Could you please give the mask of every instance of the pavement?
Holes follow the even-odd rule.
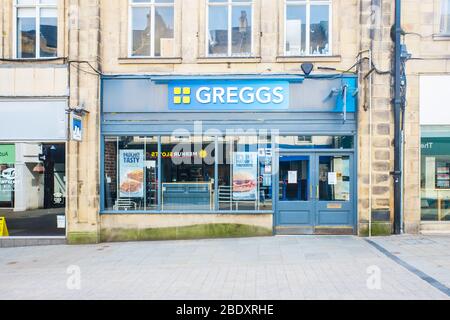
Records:
[[[450,292],[445,291],[450,287],[450,236],[397,236],[367,239],[349,236],[281,236],[277,237],[180,241],[120,243],[78,246],[56,246],[9,248],[0,248],[0,299],[101,299],[203,300],[328,299],[392,299],[399,300],[422,299],[450,299]]]

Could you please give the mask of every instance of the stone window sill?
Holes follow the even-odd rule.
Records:
[[[437,34],[433,35],[433,40],[440,41],[450,41],[450,34]]]
[[[341,62],[342,59],[340,55],[337,55],[333,56],[278,56],[276,59],[277,62],[282,63],[292,63],[313,62]]]
[[[197,59],[197,63],[202,64],[214,64],[233,63],[257,63],[261,62],[261,58],[259,57],[202,57]]]
[[[30,64],[45,65],[49,64],[54,65],[62,65],[66,64],[66,58],[62,57],[52,57],[50,58],[7,58],[1,59],[1,63],[22,64]]]
[[[119,58],[119,63],[122,64],[181,64],[182,62],[182,58],[180,57],[127,57],[123,58]]]

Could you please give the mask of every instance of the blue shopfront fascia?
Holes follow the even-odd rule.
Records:
[[[289,110],[291,100],[290,83],[301,83],[306,79],[302,76],[285,75],[257,76],[241,75],[230,77],[223,76],[195,77],[160,76],[150,78],[153,82],[168,85],[168,109],[175,111],[256,111],[262,112],[285,111]],[[340,80],[340,85],[334,88],[324,100],[335,99],[335,108],[327,112],[350,113],[356,112],[358,88],[357,77],[352,75],[309,76],[308,79],[321,80]]]
[[[357,77],[353,75],[327,76],[308,77],[315,80],[339,79],[342,86],[335,91],[329,98],[336,98],[335,109],[324,112],[317,112],[317,114],[328,114],[345,112],[352,114],[350,122],[356,125],[351,125],[340,122],[339,126],[335,120],[335,124],[329,124],[327,119],[317,132],[309,129],[302,130],[300,125],[298,130],[280,131],[284,135],[349,135],[354,136],[354,149],[343,150],[339,149],[314,149],[315,152],[339,153],[343,152],[357,154],[356,112],[357,108]],[[235,81],[242,82],[241,85],[254,83],[269,88],[280,87],[280,83],[300,83],[304,82],[304,77],[296,75],[278,75],[274,76],[248,75],[226,76],[153,76],[131,75],[121,75],[119,76],[104,76],[102,80],[126,79],[141,80],[153,82],[157,84],[166,84],[173,88],[181,88],[181,95],[183,95],[183,86],[191,81],[198,82],[221,84],[225,86],[237,87]],[[273,198],[273,208],[269,211],[201,211],[197,210],[169,211],[156,210],[152,211],[128,211],[130,212],[105,210],[104,203],[105,196],[104,183],[104,156],[105,152],[104,137],[109,136],[157,136],[160,143],[160,136],[167,134],[154,129],[141,131],[141,127],[137,130],[132,127],[137,125],[126,121],[121,128],[121,132],[106,130],[101,126],[102,137],[101,142],[100,181],[101,185],[100,192],[100,214],[142,214],[146,215],[159,214],[231,214],[235,215],[250,214],[260,215],[265,214],[272,214],[276,213],[277,199]],[[262,110],[253,105],[251,109],[234,111],[243,114],[247,111],[253,113],[260,111],[267,113],[276,112],[302,114],[301,110],[292,110],[281,108],[266,109]],[[104,89],[102,84],[101,91],[102,124],[104,123],[103,104]],[[273,152],[273,162],[278,164],[277,152]],[[353,166],[353,175],[357,178],[357,166]],[[357,198],[357,179],[354,190],[354,197]],[[213,114],[215,109],[204,111],[209,114]],[[277,181],[278,177],[274,174],[271,181]],[[346,99],[342,97],[342,92],[346,92]],[[193,114],[198,114],[199,110],[192,110]],[[168,94],[168,99],[173,99],[173,95]],[[219,108],[218,113],[224,112],[223,108]],[[279,148],[274,143],[273,148]],[[355,213],[357,209],[355,200]],[[176,113],[181,111],[171,110]],[[346,87],[345,91],[340,89]],[[270,83],[271,87],[265,84]]]
[[[180,76],[140,75],[111,75],[102,77],[102,106],[106,102],[105,113],[130,113],[135,112],[144,113],[199,113],[203,112],[216,113],[232,111],[242,113],[252,113],[256,112],[273,113],[287,112],[292,113],[307,112],[354,113],[357,109],[357,103],[358,85],[357,76],[351,74],[310,76],[277,74],[271,75]],[[330,84],[328,88],[322,85],[325,81]],[[306,80],[310,85],[303,84]],[[304,87],[303,91],[297,89]]]

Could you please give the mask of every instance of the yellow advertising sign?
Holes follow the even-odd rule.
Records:
[[[6,219],[4,217],[0,217],[0,237],[8,237],[9,235],[6,223]]]

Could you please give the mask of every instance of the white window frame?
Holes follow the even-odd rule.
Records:
[[[128,58],[169,58],[173,56],[168,57],[164,56],[159,56],[155,57],[155,27],[156,23],[155,18],[155,13],[156,7],[173,7],[174,31],[174,42],[176,37],[175,28],[176,21],[175,8],[175,0],[172,0],[172,2],[164,3],[158,3],[153,0],[149,0],[149,2],[143,3],[137,3],[132,0],[128,0],[128,40]],[[133,8],[150,8],[151,20],[152,26],[151,24],[150,38],[150,55],[133,55]]]
[[[205,57],[222,57],[226,58],[233,57],[250,57],[254,56],[254,38],[255,8],[253,0],[244,1],[240,2],[236,2],[232,0],[228,0],[221,2],[211,2],[208,0],[206,0],[206,18]],[[250,6],[252,11],[251,14],[251,36],[251,52],[244,54],[232,54],[232,13],[233,6]],[[209,10],[210,6],[224,7],[228,7],[228,24],[227,28],[228,34],[228,46],[226,55],[218,54],[209,54]]]
[[[23,60],[34,59],[39,60],[39,59],[43,60],[54,59],[58,57],[58,53],[55,57],[40,57],[40,28],[41,14],[40,16],[41,9],[56,9],[57,28],[59,29],[58,3],[58,0],[56,2],[56,4],[46,4],[40,3],[40,0],[34,0],[34,3],[30,4],[18,4],[18,0],[14,0],[13,3],[13,52],[14,59]],[[18,9],[22,8],[35,9],[36,11],[36,24],[35,28],[36,34],[36,42],[35,46],[36,54],[34,58],[22,58],[18,57],[18,33],[17,35],[18,28],[17,23],[18,13]],[[59,42],[58,40],[57,48],[58,50]]]
[[[314,1],[308,0],[290,1],[284,0],[284,25],[283,50],[284,56],[288,56],[286,48],[287,34],[286,30],[287,22],[287,6],[304,5],[306,8],[306,16],[305,45],[306,53],[302,55],[299,54],[299,56],[331,56],[333,51],[333,1],[331,0]],[[311,5],[318,6],[318,5],[329,6],[329,28],[328,33],[329,37],[328,42],[329,49],[327,54],[312,54],[310,51],[310,32],[311,22],[310,18],[311,10]]]
[[[450,11],[449,5],[450,7],[450,1],[448,0],[441,0],[440,7],[440,15],[439,20],[440,18],[439,25],[439,34],[445,36],[450,36],[450,18],[443,21],[443,13],[446,12]],[[442,26],[444,26],[444,30],[442,30]]]

